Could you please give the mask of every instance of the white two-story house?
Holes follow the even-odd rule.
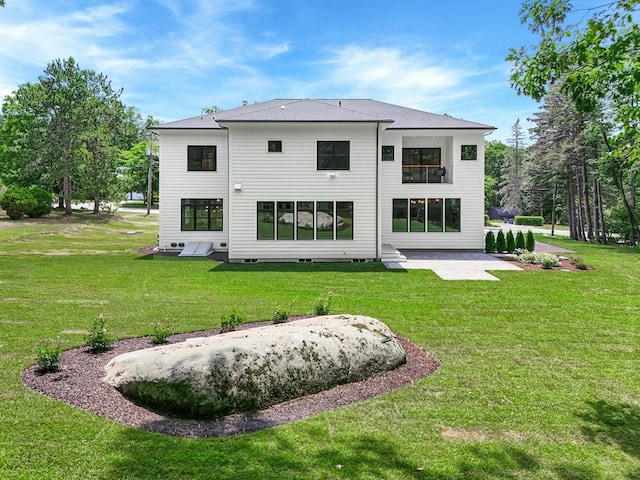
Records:
[[[383,245],[403,249],[457,249],[480,250],[484,247],[483,221],[484,199],[484,137],[494,127],[371,100],[310,100],[278,99],[156,126],[160,149],[160,194],[159,249],[179,251],[199,241],[213,249],[227,251],[230,262],[277,261],[368,261],[382,258]]]

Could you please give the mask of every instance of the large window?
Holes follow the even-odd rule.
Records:
[[[223,231],[223,199],[181,199],[181,231]]]
[[[277,202],[277,216],[278,220],[277,225],[277,240],[294,240],[294,202]]]
[[[188,146],[188,171],[215,171],[217,167],[217,150],[216,146]]]
[[[393,199],[392,212],[392,232],[461,232],[461,202],[459,198],[431,198],[427,199],[421,198],[417,198],[403,199]]]
[[[393,219],[392,232],[408,232],[408,199],[393,199]]]
[[[275,237],[275,214],[274,210],[275,204],[274,202],[257,202],[257,240],[273,240]]]
[[[276,202],[257,202],[257,240],[353,240],[353,223],[354,209],[353,202],[313,201],[280,201]]]
[[[317,141],[317,170],[350,170],[350,141]]]
[[[441,148],[403,148],[402,161],[402,183],[441,183],[446,171],[441,164]]]
[[[314,211],[314,202],[310,201],[302,201],[296,203],[297,217],[297,240],[314,240],[314,235],[315,224],[314,219],[315,218]]]
[[[442,198],[429,198],[428,201],[428,232],[443,232],[443,214],[444,206]]]
[[[460,232],[461,228],[461,212],[460,199],[456,198],[449,198],[445,200],[445,232]]]

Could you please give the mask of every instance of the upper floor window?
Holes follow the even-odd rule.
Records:
[[[350,141],[317,141],[317,170],[350,170]]]
[[[216,171],[217,167],[217,150],[216,146],[188,146],[188,171]]]
[[[280,140],[268,140],[268,152],[273,153],[277,153],[282,152],[282,141]]]
[[[402,163],[402,183],[442,183],[443,178],[446,173],[445,167],[441,165],[441,148],[403,148]]]
[[[382,161],[394,161],[394,153],[395,149],[393,145],[387,146],[389,145],[385,146],[382,146]]]
[[[477,145],[461,145],[461,160],[477,160]]]

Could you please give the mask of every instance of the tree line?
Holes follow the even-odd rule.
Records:
[[[529,96],[542,103],[532,119],[531,145],[523,145],[524,132],[518,120],[513,126],[509,145],[489,141],[486,150],[486,199],[489,205],[500,205],[507,210],[542,216],[553,224],[561,220],[569,225],[571,238],[583,241],[640,243],[640,205],[638,197],[640,189],[640,138],[638,127],[640,120],[640,30],[636,22],[640,0],[621,0],[579,10],[574,9],[568,0],[533,0],[522,3],[521,20],[539,39],[538,45],[511,50],[507,58],[512,64],[511,83],[518,93]]]
[[[72,200],[93,201],[96,214],[102,201],[120,199],[129,191],[147,192],[147,178],[149,161],[147,127],[156,122],[151,116],[144,121],[134,108],[125,105],[121,100],[122,89],[114,89],[105,74],[81,68],[71,56],[65,60],[57,59],[50,63],[36,82],[20,85],[16,91],[4,98],[0,118],[0,187],[39,187],[56,195],[61,208],[68,214],[72,214]],[[157,190],[157,171],[154,184]]]

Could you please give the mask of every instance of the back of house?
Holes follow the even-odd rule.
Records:
[[[367,99],[277,99],[155,126],[160,142],[160,209],[159,248],[170,251],[180,251],[196,241],[228,253],[230,262],[276,261],[380,261],[384,249],[454,249],[477,250],[483,249],[484,161],[484,137],[494,127]]]

